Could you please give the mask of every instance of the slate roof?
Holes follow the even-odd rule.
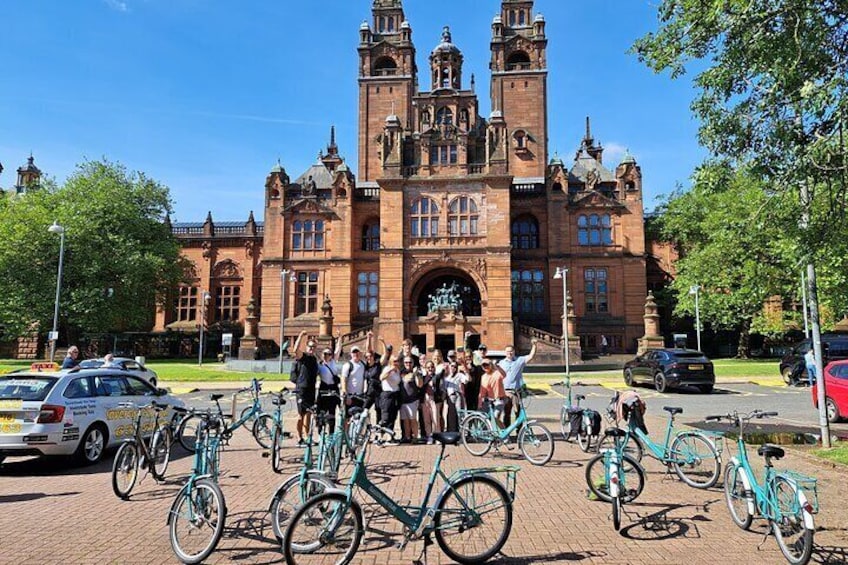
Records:
[[[314,164],[302,174],[292,183],[301,187],[304,185],[311,175],[317,189],[328,189],[332,188],[332,184],[333,178],[331,172],[321,163],[319,162]]]
[[[590,170],[594,170],[599,176],[601,182],[616,182],[615,175],[587,153],[585,150],[581,150],[574,162],[573,166],[569,172],[569,181],[582,183],[586,182],[587,175]]]

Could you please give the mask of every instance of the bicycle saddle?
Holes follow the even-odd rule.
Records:
[[[360,407],[352,407],[347,409],[347,413],[350,417],[354,417],[362,413],[364,408]]]
[[[281,406],[286,404],[286,400],[282,398],[278,397],[274,397],[272,400],[272,404],[276,406]]]
[[[575,396],[576,400],[581,401],[579,400],[584,400],[586,399],[585,395],[579,394]]]
[[[758,448],[758,455],[768,458],[780,459],[784,457],[785,453],[784,449],[778,446],[770,444],[764,444]]]
[[[666,406],[662,408],[673,416],[674,415],[683,413],[683,408],[677,407],[670,407]]]
[[[612,427],[614,428],[607,428],[605,431],[605,436],[612,437],[623,437],[627,434],[623,429]]]
[[[445,432],[441,433],[433,433],[433,439],[443,445],[458,445],[461,438],[461,435],[457,432]]]
[[[210,396],[210,400],[215,401],[224,398],[224,394],[211,394]]]

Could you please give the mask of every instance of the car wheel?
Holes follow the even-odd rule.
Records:
[[[837,423],[840,419],[840,414],[837,406],[831,398],[826,398],[826,410],[827,418],[830,423]]]
[[[624,380],[626,385],[630,387],[634,386],[634,382],[632,372],[629,368],[624,371]]]
[[[708,394],[714,391],[714,385],[710,384],[708,385],[699,385],[698,387],[701,393]]]
[[[781,371],[781,375],[784,381],[787,385],[791,385],[792,383],[792,375],[793,371],[792,367],[786,367]]]
[[[657,392],[662,393],[666,392],[668,389],[668,385],[667,380],[663,372],[657,372],[654,378],[654,385]]]
[[[82,437],[76,453],[76,457],[79,462],[88,465],[97,463],[102,457],[105,451],[107,444],[108,435],[105,427],[99,423],[95,423],[88,429]]]

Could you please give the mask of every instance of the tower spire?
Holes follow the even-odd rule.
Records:
[[[329,144],[327,147],[327,157],[338,157],[338,148],[336,144],[335,137],[335,129],[334,125],[331,125],[330,139]]]

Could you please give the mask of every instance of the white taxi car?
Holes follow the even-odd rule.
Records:
[[[75,369],[61,371],[41,371],[33,370],[0,376],[0,464],[7,456],[34,455],[75,455],[81,463],[92,464],[99,461],[108,448],[115,446],[134,433],[136,411],[122,407],[121,403],[131,402],[142,407],[155,400],[159,403],[184,408],[184,403],[161,389],[154,388],[146,381],[119,368]],[[142,429],[152,424],[152,410],[143,415]],[[173,419],[173,411],[169,409],[160,418]]]
[[[152,370],[140,363],[136,359],[124,357],[115,357],[107,364],[105,358],[89,359],[81,361],[79,365],[80,369],[105,368],[111,368],[120,369],[128,372],[133,375],[140,377],[156,388],[158,381],[157,374]]]

